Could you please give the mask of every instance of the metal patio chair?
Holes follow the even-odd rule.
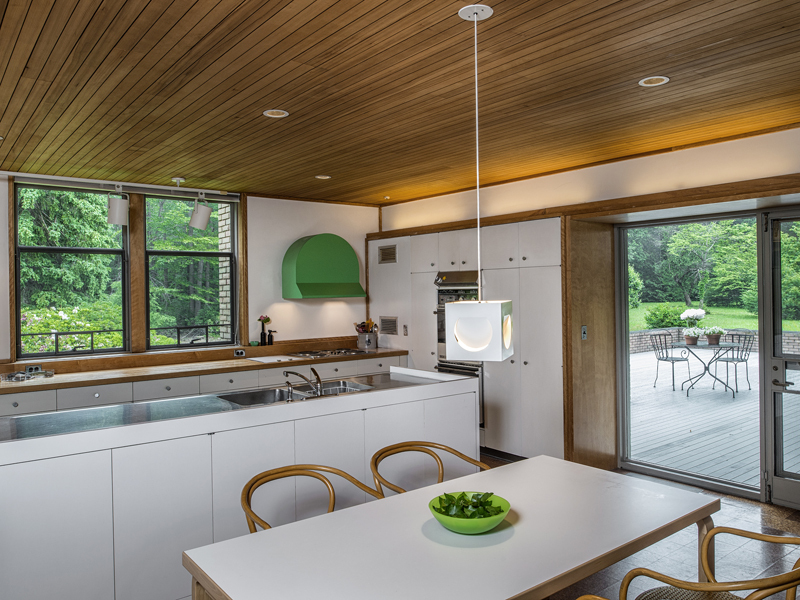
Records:
[[[684,361],[687,365],[687,370],[689,374],[689,378],[691,378],[688,355],[688,350],[681,350],[679,356],[674,356],[674,350],[672,346],[672,337],[671,333],[665,330],[656,330],[649,335],[652,347],[657,359],[657,370],[653,388],[656,387],[660,362],[667,362],[671,364],[672,372],[672,382],[673,392],[675,389],[675,363]]]
[[[754,333],[750,330],[743,329],[741,330],[732,330],[724,336],[726,341],[738,344],[737,348],[733,348],[715,361],[715,375],[716,377],[718,363],[722,362],[726,364],[726,378],[725,383],[728,384],[729,372],[729,365],[734,363],[735,379],[735,390],[738,394],[738,364],[745,363],[745,373],[749,389],[752,389],[749,381],[748,366],[748,361],[755,339]]]

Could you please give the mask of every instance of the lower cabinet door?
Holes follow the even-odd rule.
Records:
[[[449,446],[474,459],[479,460],[478,433],[478,409],[476,393],[458,394],[458,395],[427,400],[424,401],[425,419],[425,440],[439,443]],[[445,481],[477,472],[478,468],[446,452],[440,452],[443,461]],[[435,481],[437,472],[436,463],[426,462],[426,478]]]
[[[216,433],[212,437],[213,505],[214,543],[250,533],[241,504],[242,487],[254,476],[267,470],[294,464],[294,422],[286,422]],[[269,482],[258,488],[252,498],[251,506],[258,515],[273,527],[295,521],[295,478],[287,478]]]
[[[425,440],[424,417],[424,403],[420,401],[367,409],[365,413],[365,470],[369,486],[375,486],[370,466],[372,456],[383,447],[402,442]],[[425,464],[435,465],[434,458],[418,452],[406,452],[387,457],[379,464],[379,472],[388,481],[408,491],[435,483],[436,477],[425,479]],[[384,488],[384,494],[388,496],[396,494],[391,489]],[[367,494],[367,501],[374,499]]]
[[[203,435],[112,450],[114,545],[114,567],[116,579],[116,600],[137,600],[145,598],[176,600],[191,593],[191,577],[182,565],[182,551],[212,543],[211,435]]]
[[[367,481],[364,466],[364,410],[347,412],[295,421],[295,457],[298,464],[320,464],[342,469],[363,483]],[[296,505],[296,515],[298,520],[323,514],[327,511],[328,493],[323,483],[308,477],[298,477],[296,481],[297,500]],[[351,483],[335,475],[330,475],[329,479],[334,487],[336,499],[335,508],[340,509],[364,503],[366,494]]]
[[[52,598],[67,600],[106,600],[114,598],[113,527],[112,517],[111,452],[109,450],[0,467],[0,596],[5,600],[26,600]]]

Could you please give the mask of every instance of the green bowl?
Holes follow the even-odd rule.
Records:
[[[471,519],[457,518],[441,514],[435,511],[434,507],[439,508],[439,496],[433,498],[429,503],[429,508],[435,519],[446,528],[457,533],[471,535],[483,533],[491,530],[498,526],[507,516],[510,508],[510,503],[506,500],[494,494],[491,499],[493,506],[498,506],[502,508],[503,512],[497,515],[487,517]],[[457,495],[462,492],[447,492],[452,495]],[[469,495],[477,492],[463,492]]]

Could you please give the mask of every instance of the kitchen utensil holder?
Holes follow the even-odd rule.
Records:
[[[378,348],[377,333],[359,333],[358,335],[357,348],[361,350],[370,350]]]

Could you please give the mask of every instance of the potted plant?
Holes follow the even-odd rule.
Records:
[[[699,324],[697,323],[704,318],[706,314],[705,310],[701,309],[688,309],[680,315],[681,319],[686,321],[688,327],[695,327]]]
[[[718,326],[703,327],[703,331],[708,341],[709,345],[718,345],[720,341],[721,336],[727,333],[724,329]]]
[[[704,331],[701,327],[691,327],[683,329],[683,334],[687,345],[696,345],[700,336],[703,335]]]

